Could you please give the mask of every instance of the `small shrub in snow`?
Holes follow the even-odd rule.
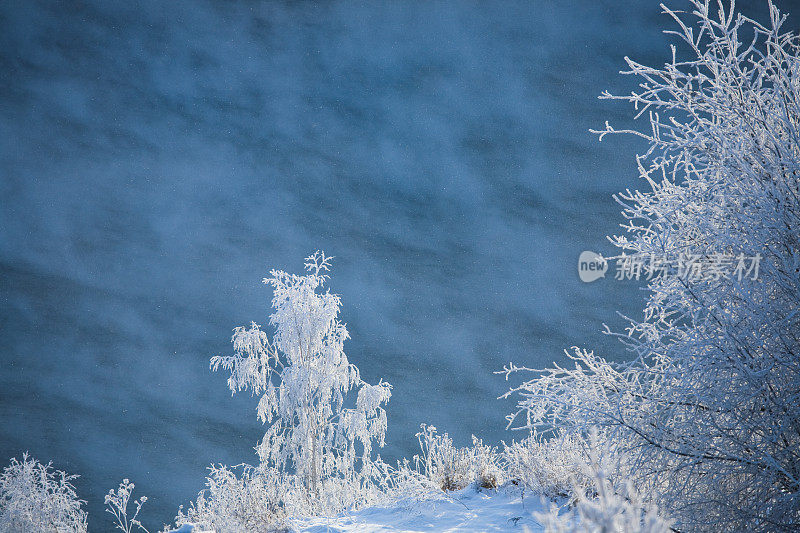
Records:
[[[548,513],[534,513],[536,520],[543,526],[546,533],[667,533],[671,531],[671,522],[661,517],[656,507],[645,503],[634,488],[630,481],[619,476],[623,470],[621,457],[605,446],[598,437],[597,430],[593,430],[587,443],[585,459],[580,461],[586,486],[575,484],[572,491],[573,501],[569,508],[563,510],[553,504]]]
[[[382,497],[374,499],[375,505],[388,505],[405,509],[412,510],[421,501],[435,501],[439,496],[443,502],[448,500],[443,491],[440,483],[431,479],[419,471],[419,467],[413,468],[406,458],[394,468],[384,465],[384,474],[381,485],[383,493]]]
[[[546,439],[534,433],[524,440],[505,445],[502,453],[508,476],[511,480],[525,488],[549,498],[565,497],[572,493],[576,486],[582,491],[590,485],[582,466],[585,462],[586,452],[584,443],[576,437],[565,435],[556,436],[550,439]]]
[[[670,523],[659,516],[656,510],[645,505],[629,484],[627,490],[621,493],[615,492],[606,480],[599,476],[596,480],[597,494],[594,498],[580,496],[574,506],[563,512],[554,504],[549,513],[534,513],[535,518],[543,526],[545,533],[667,533],[671,532]]]
[[[436,427],[422,424],[421,430],[417,435],[422,453],[414,457],[417,470],[433,482],[443,491],[459,490],[474,482],[484,488],[496,488],[504,481],[504,472],[496,449],[485,445],[473,435],[473,447],[456,448],[447,433],[440,435],[436,433]]]
[[[479,439],[473,435],[472,440],[473,444],[471,450],[474,463],[475,481],[480,488],[493,489],[498,487],[505,482],[505,471],[504,466],[501,461],[502,457],[498,453],[497,448],[486,445]]]
[[[50,464],[44,465],[29,457],[26,452],[20,462],[15,457],[0,475],[0,533],[40,532],[45,533],[85,533],[87,529],[87,514],[81,507],[85,502],[78,499],[71,481],[76,478],[61,471],[53,471]]]
[[[117,490],[109,490],[109,492],[105,497],[106,511],[114,516],[116,524],[116,528],[126,533],[130,533],[136,530],[148,531],[140,522],[137,518],[143,504],[147,501],[147,497],[143,496],[133,502],[136,508],[133,516],[127,517],[127,509],[130,497],[135,487],[136,486],[127,479],[123,479]]]
[[[291,488],[294,483],[292,477],[273,469],[252,467],[247,465],[231,468],[222,465],[211,467],[206,483],[206,488],[186,510],[180,509],[175,521],[179,527],[188,524],[196,526],[197,530],[210,530],[219,533],[263,533],[279,530],[285,527],[286,513],[284,507],[286,495],[291,492]],[[242,471],[237,475],[236,469]]]

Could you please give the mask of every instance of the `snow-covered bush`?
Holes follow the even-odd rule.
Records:
[[[85,533],[87,529],[87,514],[81,507],[85,502],[78,499],[74,487],[71,482],[76,476],[52,470],[51,464],[44,465],[32,458],[26,453],[20,462],[15,457],[0,475],[0,533],[40,532],[45,533]]]
[[[568,509],[561,509],[554,503],[548,513],[534,513],[534,517],[543,526],[545,533],[670,533],[672,523],[660,517],[656,508],[646,504],[633,488],[630,482],[625,485],[623,490],[617,491],[605,477],[602,471],[598,471],[593,481],[593,486],[596,492],[593,497],[586,496],[582,491],[576,490],[577,500]]]
[[[210,467],[205,488],[188,508],[180,507],[176,520],[176,527],[192,525],[197,531],[213,531],[217,533],[255,533],[290,530],[292,518],[309,517],[320,513],[320,507],[309,500],[302,478],[267,465],[256,466],[244,465],[228,467],[222,465]],[[320,480],[319,495],[326,502],[327,512],[332,513],[331,509],[355,509],[368,505],[393,503],[415,497],[419,499],[430,491],[419,475],[404,466],[390,468],[379,459],[369,462],[369,475],[363,476],[367,481],[355,485],[340,477],[324,478]]]
[[[475,481],[480,488],[492,489],[498,487],[506,481],[505,466],[502,461],[502,455],[499,454],[496,447],[483,444],[483,441],[472,435],[472,446],[471,450],[474,463]]]
[[[473,447],[456,448],[447,433],[439,435],[435,427],[422,424],[420,432],[416,434],[422,452],[414,457],[417,471],[430,480],[443,491],[459,490],[475,482],[482,488],[495,488],[504,482],[505,474],[496,448],[485,445],[473,435]]]
[[[523,440],[504,445],[502,454],[508,477],[512,482],[543,496],[551,499],[570,495],[577,486],[582,491],[590,487],[590,481],[585,475],[583,467],[586,455],[586,444],[573,435],[562,435],[548,439],[533,434]]]
[[[574,348],[575,369],[555,367],[513,390],[519,394],[519,427],[555,427],[565,433],[581,434],[595,425],[630,458],[630,475],[638,490],[674,516],[680,530],[790,531],[800,527],[800,274],[800,40],[781,29],[785,18],[770,3],[770,20],[764,24],[739,15],[719,2],[692,0],[693,15],[666,10],[679,25],[675,34],[687,46],[661,68],[646,67],[627,58],[630,73],[643,79],[639,90],[627,96],[603,96],[632,102],[641,114],[649,112],[649,126],[645,132],[632,132],[651,143],[648,152],[638,158],[640,174],[649,190],[620,194],[627,234],[611,240],[623,253],[644,258],[649,294],[642,319],[630,319],[628,330],[619,335],[634,354],[631,360],[616,365],[588,351]],[[743,256],[760,262],[745,278],[717,269],[711,275],[695,276],[685,266],[693,261],[727,259],[734,272]],[[662,275],[649,259],[667,258],[680,264]],[[600,137],[617,131],[607,125]]]
[[[211,467],[206,483],[206,488],[186,510],[180,509],[176,518],[176,525],[193,524],[199,529],[211,530],[217,533],[262,533],[284,529],[286,521],[285,499],[287,494],[291,494],[294,481],[291,476],[273,469],[242,465],[232,468],[220,465]]]
[[[136,508],[132,516],[128,518],[128,504],[135,485],[127,479],[123,479],[119,486],[116,490],[111,489],[105,497],[105,503],[107,507],[106,512],[110,513],[115,518],[116,528],[126,533],[130,533],[137,530],[148,531],[137,518],[144,503],[147,501],[147,497],[143,496],[133,502]]]
[[[576,456],[581,482],[573,481],[570,501],[560,509],[554,502],[547,513],[534,513],[535,517],[547,533],[667,533],[671,531],[671,522],[660,516],[657,507],[644,501],[624,475],[628,469],[624,463],[626,457],[616,452],[606,439],[601,439],[597,428],[591,428],[586,439],[579,442],[574,441],[570,444],[580,451]],[[552,439],[562,442],[566,439]]]
[[[331,258],[318,251],[305,260],[306,275],[299,276],[276,270],[264,282],[272,286],[274,293],[270,323],[276,328],[273,342],[255,322],[249,328],[237,327],[232,338],[235,355],[210,359],[213,371],[221,367],[230,372],[228,383],[232,393],[248,390],[260,397],[257,411],[259,419],[269,426],[257,449],[263,467],[291,476],[305,502],[301,509],[313,513],[337,512],[348,506],[357,504],[375,489],[373,475],[379,470],[370,458],[373,445],[383,446],[387,423],[384,405],[391,397],[391,386],[384,381],[371,385],[363,381],[356,366],[349,362],[343,350],[344,341],[349,337],[346,327],[338,319],[341,298],[324,289]],[[352,407],[344,406],[349,392],[357,391]]]

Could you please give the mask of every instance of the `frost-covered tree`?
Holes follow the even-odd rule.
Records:
[[[588,351],[574,349],[575,368],[558,367],[540,371],[539,377],[518,387],[519,409],[510,422],[519,426],[581,433],[594,425],[630,455],[630,470],[640,492],[656,501],[685,530],[800,531],[800,40],[781,28],[786,18],[770,3],[770,19],[764,24],[735,13],[733,4],[692,0],[692,15],[663,8],[677,23],[675,34],[684,46],[672,48],[672,59],[660,68],[651,68],[626,58],[630,73],[642,79],[638,90],[627,96],[602,96],[631,102],[650,119],[646,131],[628,131],[649,141],[649,150],[637,160],[647,190],[621,193],[626,233],[611,240],[623,253],[648,258],[728,260],[728,267],[706,276],[693,276],[684,268],[653,276],[648,282],[648,296],[642,319],[630,319],[627,330],[617,335],[630,347],[632,358],[616,365]],[[760,261],[745,277],[735,274],[743,257]],[[607,124],[600,137],[617,131]]]
[[[54,471],[50,464],[44,465],[32,458],[26,452],[20,462],[15,457],[0,475],[0,533],[40,532],[45,533],[87,533],[87,514],[82,508],[85,502],[78,499],[72,482],[77,476],[67,474],[61,471]]]
[[[233,338],[234,356],[211,358],[211,366],[214,371],[221,367],[230,372],[228,384],[232,392],[248,390],[260,397],[257,411],[259,419],[269,426],[257,449],[262,465],[296,476],[301,482],[309,501],[319,510],[334,509],[344,503],[347,495],[368,481],[372,464],[370,456],[374,442],[383,447],[387,421],[383,405],[390,399],[391,387],[386,381],[371,386],[363,381],[356,366],[350,363],[343,350],[343,343],[349,336],[345,325],[338,320],[341,298],[325,289],[331,258],[318,251],[305,260],[306,275],[296,275],[273,269],[264,281],[273,287],[271,325],[276,328],[273,340],[256,324],[235,328]],[[355,402],[346,403],[348,393],[357,391]]]

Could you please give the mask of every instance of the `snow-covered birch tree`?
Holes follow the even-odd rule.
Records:
[[[346,502],[346,491],[357,490],[369,481],[373,464],[370,458],[373,445],[383,446],[387,423],[384,405],[391,397],[391,385],[382,381],[375,385],[363,382],[357,367],[349,362],[342,346],[349,336],[345,325],[338,320],[341,298],[325,289],[331,258],[318,251],[305,260],[306,275],[296,275],[273,269],[263,281],[274,289],[270,324],[276,329],[272,341],[257,323],[235,329],[232,339],[234,356],[211,358],[211,368],[216,371],[220,366],[231,373],[227,383],[232,392],[248,390],[260,397],[257,410],[258,418],[269,427],[257,448],[262,465],[295,476],[304,490],[312,511],[331,510]],[[347,403],[348,392],[357,392],[355,400]],[[331,482],[336,486],[325,492]]]
[[[642,79],[638,90],[627,96],[601,96],[631,102],[650,122],[644,131],[617,131],[608,125],[600,134],[631,133],[649,141],[649,150],[637,159],[646,190],[621,193],[626,233],[611,240],[624,253],[646,257],[733,258],[730,275],[722,272],[698,278],[679,271],[651,277],[642,319],[630,319],[626,331],[617,334],[632,352],[629,361],[617,364],[577,347],[570,354],[576,365],[539,370],[538,377],[508,392],[518,397],[518,411],[509,417],[512,425],[580,433],[595,425],[629,455],[630,473],[641,493],[656,501],[676,521],[678,530],[747,531],[800,531],[800,40],[782,28],[786,18],[769,2],[769,21],[762,23],[736,13],[732,3],[691,0],[692,14],[664,9],[678,25],[673,34],[682,44],[663,67],[651,68],[626,58],[629,73]],[[749,268],[746,276],[734,275],[742,257],[758,258],[758,269]]]

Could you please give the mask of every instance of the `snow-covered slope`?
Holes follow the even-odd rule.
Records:
[[[478,489],[474,485],[444,496],[433,495],[429,498],[420,500],[407,500],[390,505],[369,507],[353,513],[345,513],[336,517],[318,517],[294,520],[290,527],[294,531],[308,533],[327,533],[426,532],[430,531],[443,532],[467,531],[484,532],[528,531],[538,533],[543,530],[533,517],[533,513],[546,511],[550,504],[534,494],[524,494],[516,487],[504,487],[496,490]],[[208,533],[188,524],[170,533]]]
[[[533,517],[533,512],[546,510],[549,506],[537,496],[528,494],[523,499],[521,491],[515,488],[502,488],[498,490],[477,489],[473,486],[450,494],[448,498],[438,498],[404,503],[400,505],[381,507],[370,507],[354,513],[334,518],[316,518],[296,523],[297,530],[310,533],[335,532],[390,532],[445,531],[522,531],[524,526],[534,533],[542,530]]]

